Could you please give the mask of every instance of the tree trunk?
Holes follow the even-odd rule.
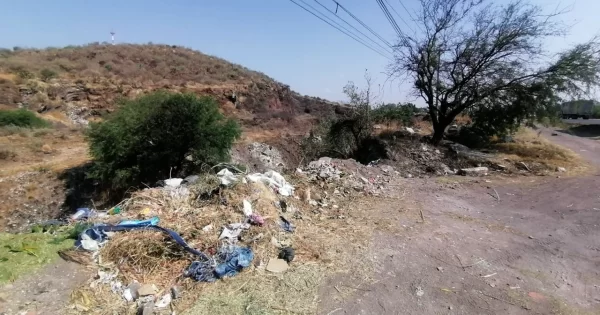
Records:
[[[439,119],[437,123],[433,125],[434,132],[431,140],[432,144],[437,145],[440,143],[443,138],[446,129],[450,124],[453,120],[454,119],[445,119],[441,118],[443,119]]]

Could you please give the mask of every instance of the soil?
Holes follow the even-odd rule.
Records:
[[[600,175],[591,175],[568,178],[535,177],[478,179],[466,181],[460,178],[426,179],[409,180],[397,178],[389,185],[399,187],[384,198],[378,198],[368,205],[373,218],[389,225],[376,232],[367,255],[357,259],[370,261],[373,265],[372,279],[354,279],[351,275],[341,274],[328,280],[320,292],[319,314],[596,314],[600,313],[600,199],[597,189],[600,184]],[[569,135],[551,136],[551,129],[542,129],[542,135],[561,145],[569,147],[596,166],[600,166],[600,146],[598,142]]]
[[[91,271],[78,264],[61,260],[48,266],[28,276],[19,279],[13,283],[0,288],[0,314],[14,314],[43,315],[64,314],[64,309],[71,299],[71,294],[74,288],[78,287],[91,277]]]

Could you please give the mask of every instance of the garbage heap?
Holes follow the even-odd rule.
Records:
[[[106,212],[89,209],[79,211],[75,219],[89,226],[81,234],[74,250],[80,253],[91,253],[98,270],[97,276],[90,284],[91,294],[111,305],[117,313],[125,308],[138,307],[139,311],[154,312],[167,309],[183,290],[192,288],[194,283],[204,282],[210,283],[245,272],[283,273],[294,264],[313,263],[326,259],[330,262],[336,255],[336,248],[328,244],[336,231],[321,213],[302,210],[309,205],[298,196],[294,196],[295,188],[279,173],[272,171],[264,173],[244,174],[225,167],[215,175],[194,176],[183,179],[168,179],[161,183],[162,187],[149,188],[133,193],[131,197]],[[300,179],[299,184],[304,187],[308,185]],[[100,292],[104,292],[107,296],[102,299]]]

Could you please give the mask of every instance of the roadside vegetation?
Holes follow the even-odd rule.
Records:
[[[198,97],[192,94],[175,94],[163,92],[157,92],[132,100],[125,100],[117,111],[101,122],[92,124],[87,134],[90,145],[90,152],[93,158],[93,166],[89,175],[117,190],[122,190],[143,185],[152,185],[158,180],[189,174],[208,169],[215,164],[229,159],[229,152],[234,142],[240,135],[240,128],[236,122],[223,116],[219,111],[218,105],[213,99],[206,97]]]
[[[19,109],[17,110],[0,110],[0,127],[12,126],[15,127],[40,128],[49,127],[50,125],[48,122],[39,117],[34,113],[30,111],[23,109]]]

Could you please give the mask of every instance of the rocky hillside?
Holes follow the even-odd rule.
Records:
[[[0,108],[13,108],[20,107],[34,110],[51,119],[65,123],[83,124],[115,109],[116,101],[123,97],[130,97],[160,89],[214,96],[219,101],[225,114],[239,119],[246,131],[277,131],[274,136],[280,136],[280,132],[299,134],[307,131],[308,122],[335,112],[336,104],[317,98],[302,96],[290,90],[289,86],[277,82],[265,75],[236,64],[183,47],[163,45],[111,45],[91,44],[86,46],[64,48],[0,50]],[[238,102],[236,107],[231,99],[235,93]]]

